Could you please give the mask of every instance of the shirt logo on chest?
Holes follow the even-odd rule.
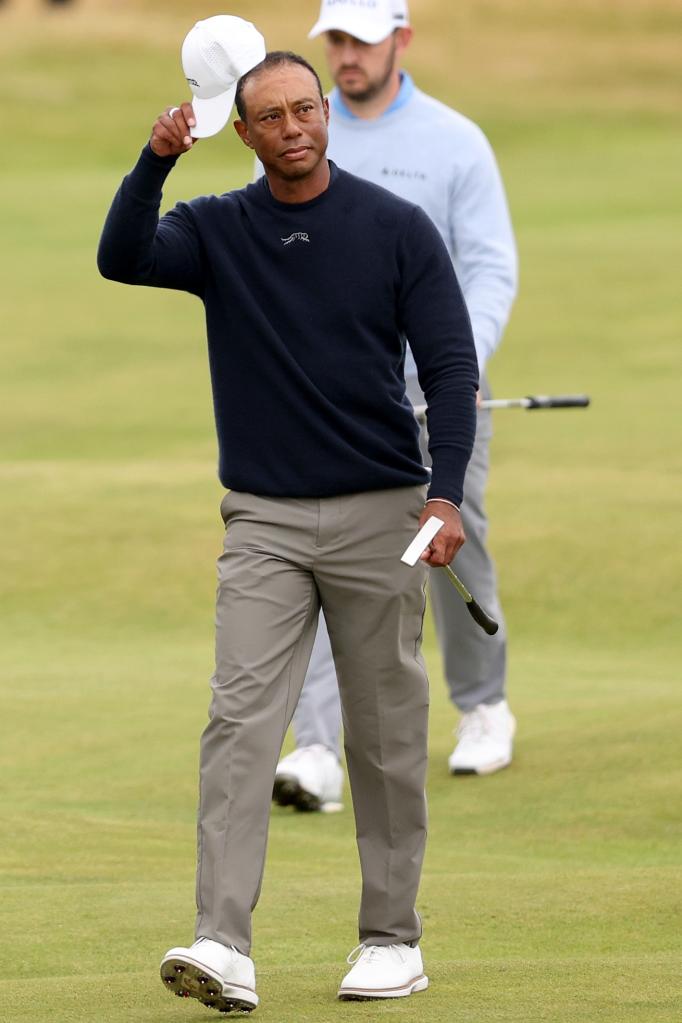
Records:
[[[288,238],[281,238],[282,243],[286,246],[298,241],[306,243],[310,243],[310,241],[308,233],[302,232],[296,232],[291,234]]]
[[[381,174],[385,177],[398,178],[427,181],[427,174],[419,170],[415,170],[396,168],[382,167]]]

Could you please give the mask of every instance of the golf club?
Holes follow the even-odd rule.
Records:
[[[518,398],[483,399],[478,406],[480,410],[487,410],[517,408],[522,408],[527,410],[569,408],[584,408],[590,405],[590,396],[577,394],[575,395],[561,395],[553,396],[537,395]],[[426,405],[414,406],[415,417],[421,422],[425,419]]]
[[[500,625],[490,617],[480,606],[449,565],[442,566],[452,584],[466,603],[468,611],[476,623],[489,635],[496,635]],[[429,545],[436,534],[445,523],[436,516],[431,516],[417,534],[400,559],[412,568]]]

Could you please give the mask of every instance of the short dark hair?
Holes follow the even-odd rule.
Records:
[[[241,121],[246,121],[246,109],[243,97],[244,86],[249,80],[256,77],[263,72],[284,65],[296,65],[301,66],[308,70],[315,79],[321,100],[325,99],[321,82],[318,74],[312,65],[303,57],[291,51],[272,51],[267,53],[263,61],[250,70],[239,79],[235,96],[235,105]]]

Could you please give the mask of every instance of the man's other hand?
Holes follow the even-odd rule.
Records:
[[[423,526],[431,516],[435,516],[442,520],[444,524],[421,556],[421,560],[434,567],[441,567],[450,563],[464,543],[466,539],[459,511],[452,505],[446,502],[434,500],[426,504],[419,520],[419,529]]]

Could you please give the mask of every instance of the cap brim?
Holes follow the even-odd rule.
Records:
[[[226,125],[233,107],[237,86],[236,82],[229,89],[215,97],[206,99],[194,96],[192,100],[192,106],[196,123],[191,129],[191,135],[195,138],[205,138],[217,134]]]
[[[342,31],[368,44],[373,45],[383,41],[400,25],[391,26],[387,29],[383,28],[358,25],[352,12],[347,12],[346,16],[341,12],[336,16],[330,15],[320,18],[308,34],[308,38],[314,38],[328,31]]]

